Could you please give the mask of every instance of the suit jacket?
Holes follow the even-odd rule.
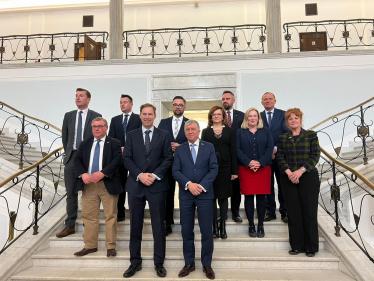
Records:
[[[257,130],[257,147],[259,159],[257,160],[261,165],[263,167],[272,163],[271,157],[273,152],[274,147],[271,133],[269,129],[265,127]],[[250,159],[250,152],[252,152],[254,148],[253,143],[250,142],[249,137],[251,133],[248,129],[241,129],[236,132],[237,146],[237,154],[238,158],[242,165],[248,166],[251,161],[255,159]]]
[[[235,130],[235,131],[241,128],[242,123],[244,119],[244,113],[240,111],[234,109],[233,112],[233,122],[231,128]]]
[[[218,173],[218,166],[214,146],[210,143],[200,140],[196,162],[194,165],[188,141],[177,147],[174,156],[174,160],[172,169],[173,177],[179,184],[179,200],[194,199],[195,197],[189,190],[185,190],[186,183],[190,181],[202,185],[206,191],[197,196],[197,199],[214,199],[213,183]]]
[[[65,153],[64,164],[66,165],[70,159],[71,154],[73,150],[74,141],[75,129],[77,110],[74,110],[66,113],[63,120],[62,131],[62,141]],[[93,119],[97,117],[101,117],[101,114],[98,113],[89,109],[88,110],[84,128],[83,136],[83,140],[93,137],[92,132],[91,124]]]
[[[125,139],[123,129],[123,114],[120,114],[120,115],[113,117],[111,120],[108,136],[118,139],[121,142],[122,146],[125,146]],[[132,113],[130,118],[128,124],[127,123],[126,135],[131,131],[135,129],[139,128],[143,125],[142,124],[141,120],[138,114]]]
[[[275,108],[274,107],[274,112],[272,117],[271,126],[270,130],[272,135],[273,139],[274,146],[277,146],[278,140],[280,135],[285,133],[290,132],[290,131],[286,124],[285,119],[285,111]],[[267,117],[267,113],[264,109],[264,111],[260,113],[265,127],[269,128],[269,126]]]
[[[128,133],[123,154],[123,162],[129,173],[126,185],[126,192],[133,194],[138,194],[142,192],[144,188],[149,188],[149,191],[153,193],[167,191],[169,188],[167,177],[165,176],[166,172],[172,163],[172,152],[170,143],[171,143],[169,135],[166,131],[154,128],[152,139],[150,145],[149,152],[147,155],[143,137],[142,128],[138,128]],[[158,176],[161,180],[156,179],[152,185],[148,187],[139,180],[137,182],[137,177],[142,173],[152,173]]]
[[[121,184],[120,176],[118,172],[118,169],[121,164],[121,143],[117,140],[113,138],[106,136],[103,152],[102,163],[102,169],[101,171],[105,176],[103,180],[109,194],[113,195],[117,195],[123,191]],[[80,146],[74,159],[74,168],[77,178],[83,174],[88,172],[91,152],[92,147],[94,140],[94,136],[88,139],[83,141]],[[83,178],[80,178],[78,184],[78,190],[83,190],[84,186]]]
[[[299,135],[295,140],[291,132],[284,134],[279,137],[278,148],[276,156],[278,163],[279,168],[282,173],[289,169],[293,172],[302,167],[303,166],[309,172],[313,171],[317,171],[316,167],[315,167],[319,160],[320,156],[320,148],[318,138],[316,132],[312,131],[307,131],[302,128]]]
[[[180,129],[176,138],[174,138],[172,123],[173,116],[168,118],[162,119],[158,127],[160,129],[164,130],[168,132],[171,139],[171,142],[178,142],[176,143],[181,144],[188,141],[185,135],[184,128],[185,122],[189,120],[188,119],[184,117],[183,118],[182,125],[181,123]]]

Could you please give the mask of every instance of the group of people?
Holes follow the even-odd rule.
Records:
[[[317,213],[319,185],[318,173],[315,167],[319,159],[320,151],[317,134],[312,131],[305,131],[302,127],[303,113],[296,107],[286,112],[275,108],[275,95],[267,91],[261,98],[264,111],[260,112],[255,108],[250,108],[244,113],[234,109],[235,97],[229,90],[222,93],[222,106],[213,106],[208,113],[208,127],[203,129],[200,140],[200,126],[196,120],[188,120],[184,115],[186,100],[181,96],[174,97],[172,104],[173,117],[162,119],[157,129],[154,125],[156,117],[156,107],[148,103],[141,105],[139,115],[132,112],[133,101],[130,95],[122,95],[120,99],[121,114],[112,118],[110,126],[100,114],[87,108],[91,99],[90,92],[81,88],[77,88],[75,102],[78,109],[66,113],[63,120],[62,139],[65,152],[65,184],[67,192],[67,216],[64,229],[55,235],[60,238],[75,233],[78,205],[78,191],[82,189],[82,219],[84,226],[84,248],[74,254],[81,257],[97,251],[98,241],[100,204],[102,204],[105,216],[107,257],[116,257],[117,222],[125,220],[125,199],[127,191],[130,215],[130,265],[123,276],[131,277],[142,269],[141,246],[145,204],[149,205],[154,243],[154,263],[157,276],[165,277],[167,272],[164,266],[166,247],[166,236],[173,232],[175,186],[178,181],[179,189],[180,221],[182,227],[184,266],[177,276],[185,277],[195,270],[194,226],[196,208],[201,235],[201,260],[206,278],[215,279],[215,274],[211,266],[213,253],[214,238],[227,239],[226,222],[230,197],[232,218],[237,223],[243,223],[239,211],[242,194],[245,199],[245,212],[249,223],[248,232],[249,237],[265,237],[264,222],[276,219],[276,208],[274,188],[274,175],[277,181],[279,208],[282,221],[288,224],[291,249],[288,253],[295,255],[304,252],[311,257],[318,251],[318,236]],[[258,220],[257,227],[254,222],[255,198]]]

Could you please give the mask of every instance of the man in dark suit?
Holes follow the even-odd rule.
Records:
[[[147,103],[140,106],[140,118],[142,122],[142,127],[128,133],[123,155],[123,162],[129,173],[126,185],[126,189],[129,195],[130,225],[130,260],[131,264],[125,272],[123,276],[128,278],[133,276],[136,272],[142,269],[141,246],[145,203],[148,202],[151,218],[152,230],[154,242],[154,261],[156,273],[160,277],[165,277],[167,273],[163,265],[165,257],[166,246],[165,225],[165,203],[166,193],[169,187],[166,173],[172,162],[172,152],[170,144],[170,138],[168,132],[155,128],[153,124],[156,117],[156,108],[151,104]]]
[[[74,167],[77,179],[79,177],[78,186],[78,190],[83,190],[82,199],[82,220],[84,224],[84,248],[73,255],[83,256],[97,251],[98,245],[99,223],[100,204],[102,203],[105,215],[107,256],[112,257],[116,256],[117,220],[117,206],[118,194],[122,192],[122,188],[119,176],[118,169],[122,162],[121,148],[121,143],[116,139],[106,136],[108,128],[107,122],[104,118],[98,117],[92,121],[92,131],[93,137],[85,140],[80,145],[74,160]]]
[[[202,237],[201,260],[206,277],[210,279],[215,279],[215,274],[211,266],[213,251],[213,237],[212,228],[214,195],[213,182],[218,173],[218,165],[215,150],[212,144],[199,139],[200,128],[196,120],[190,120],[185,123],[185,132],[188,142],[181,145],[175,151],[173,167],[173,177],[179,182],[179,190],[180,210],[182,227],[183,247],[183,253],[185,261],[185,265],[179,273],[178,277],[185,277],[191,272],[195,270],[194,223],[195,225],[195,210],[197,206],[197,211],[200,230]]]
[[[81,142],[93,136],[92,133],[91,123],[94,118],[102,116],[100,114],[87,108],[92,97],[91,96],[90,92],[79,87],[76,91],[76,95],[75,102],[78,109],[65,113],[62,128],[62,141],[65,153],[64,164],[65,165],[64,172],[65,185],[67,193],[66,204],[67,217],[65,221],[65,228],[60,232],[55,235],[59,238],[75,233],[75,224],[77,216],[78,204],[78,191],[77,189],[78,179],[75,175],[73,163],[74,163],[74,158]]]
[[[225,90],[222,95],[222,105],[226,111],[227,115],[228,122],[228,126],[232,128],[236,132],[240,128],[244,118],[244,113],[240,111],[233,109],[233,106],[235,102],[235,98],[234,94],[230,91]],[[232,218],[235,222],[240,223],[242,222],[242,218],[240,217],[239,210],[241,202],[241,194],[239,178],[232,181],[232,188],[233,190],[231,200],[231,206]]]
[[[121,143],[122,149],[122,153],[124,148],[127,133],[133,130],[141,127],[141,121],[138,114],[132,113],[133,101],[132,96],[126,95],[121,95],[120,103],[120,107],[122,112],[123,113],[112,118],[111,122],[108,136],[118,139]],[[121,165],[119,171],[121,177],[121,181],[122,185],[124,191],[120,194],[118,200],[118,204],[117,221],[125,221],[125,206],[126,192],[125,188],[127,177],[128,172],[124,165]]]
[[[168,118],[162,119],[158,127],[158,128],[169,132],[169,134],[171,141],[171,146],[173,153],[179,145],[187,141],[184,131],[184,124],[188,119],[183,116],[183,114],[186,108],[186,100],[181,96],[175,96],[173,100],[172,108],[174,116]],[[166,202],[165,225],[166,236],[171,233],[172,233],[172,229],[171,225],[174,224],[174,215],[173,217],[174,209],[175,180],[172,175],[172,167],[170,167],[167,173],[169,186],[170,188],[167,192]]]
[[[267,197],[267,213],[265,217],[264,221],[270,221],[276,219],[276,213],[275,215],[276,207],[274,185],[274,174],[277,182],[278,190],[279,212],[280,212],[282,221],[288,223],[287,212],[280,179],[280,173],[277,162],[275,158],[275,155],[277,151],[277,146],[278,140],[280,135],[289,131],[285,121],[285,111],[275,108],[276,99],[274,93],[267,92],[262,96],[262,100],[261,102],[265,110],[261,113],[261,117],[266,128],[267,126],[270,130],[273,138],[274,148],[272,156],[271,175],[271,193],[265,197]]]

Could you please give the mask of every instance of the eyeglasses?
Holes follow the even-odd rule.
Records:
[[[181,104],[173,104],[174,107],[183,107],[185,105]]]
[[[212,114],[212,117],[217,117],[222,116],[222,114]]]
[[[101,129],[107,126],[100,125],[96,126],[95,125],[91,127],[94,129]]]

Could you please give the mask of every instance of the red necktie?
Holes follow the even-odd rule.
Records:
[[[230,111],[227,111],[227,118],[228,126],[231,127],[232,127],[232,123]]]

